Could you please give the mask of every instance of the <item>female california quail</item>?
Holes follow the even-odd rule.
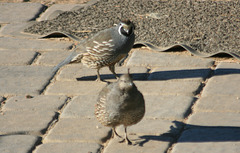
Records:
[[[139,90],[137,88],[133,82],[132,78],[129,73],[128,74],[122,75],[116,82],[112,83],[109,84],[104,87],[99,94],[96,106],[95,107],[95,115],[98,121],[105,126],[107,126],[112,127],[112,131],[113,131],[112,137],[116,136],[120,137],[115,130],[115,127],[120,125],[124,125],[125,129],[125,139],[124,139],[127,143],[128,144],[132,144],[130,140],[128,139],[127,134],[127,127],[134,124],[138,123],[143,117],[145,113],[145,104],[143,96]]]
[[[78,46],[76,48],[69,57],[68,57],[62,62],[55,67],[54,72],[64,65],[70,63],[82,63],[88,67],[90,68],[97,69],[97,80],[101,80],[100,77],[99,72],[100,68],[105,67],[103,66],[108,66],[110,71],[117,77],[116,73],[115,72],[115,64],[125,57],[131,49],[133,47],[135,39],[134,28],[135,28],[133,24],[130,20],[122,20],[117,26],[101,31],[92,37],[84,41]]]

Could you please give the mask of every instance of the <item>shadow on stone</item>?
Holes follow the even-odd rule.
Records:
[[[201,78],[205,79],[209,77],[210,76],[212,71],[210,68],[205,68],[207,69],[189,69],[177,70],[159,71],[153,72],[149,75],[148,73],[132,73],[133,77],[133,80],[141,81],[146,80],[152,81],[157,80],[165,80],[182,79]],[[240,74],[240,69],[228,68],[219,68],[214,71],[214,75],[225,75],[236,74]],[[93,81],[97,79],[96,75],[92,75],[90,76],[86,76],[78,78],[76,78],[78,82],[79,81]],[[116,79],[114,75],[112,74],[102,74],[100,75],[103,80],[108,79]],[[118,76],[122,75],[123,74],[118,74]]]
[[[151,80],[166,80],[179,79],[196,78],[202,78],[204,79],[208,77],[211,73],[211,69],[186,69],[184,70],[175,70],[163,71],[159,71],[151,73],[148,79]],[[240,69],[228,68],[219,68],[214,71],[214,75],[223,75],[236,74],[240,74]]]
[[[240,127],[230,126],[205,126],[191,125],[187,124],[186,127],[178,141],[178,143],[193,142],[227,142],[240,141],[240,136],[239,138],[240,132]]]
[[[169,134],[163,134],[158,136],[152,135],[150,135],[140,136],[140,139],[138,139],[136,144],[134,145],[137,145],[141,147],[143,147],[145,143],[148,143],[150,141],[158,141],[171,142],[173,139],[172,138],[167,135]]]
[[[149,74],[147,73],[132,73],[133,79],[134,80],[146,80]],[[95,75],[91,75],[93,76],[86,76],[78,78],[76,78],[78,82],[79,81],[93,81],[97,79],[97,76]],[[108,79],[116,79],[114,75],[112,74],[100,74],[101,79],[105,80]],[[119,76],[124,75],[122,74],[116,74]]]
[[[176,141],[176,140],[179,136],[181,133],[183,129],[185,124],[182,122],[177,121],[173,121],[173,122],[175,125],[170,126],[170,130],[165,133],[158,135],[144,135],[139,137],[140,139],[136,145],[143,146],[144,146],[144,144],[149,142],[150,141],[164,141],[171,142],[171,143]]]
[[[175,125],[175,127],[171,126],[169,132],[161,134],[162,135],[149,135],[139,136],[140,140],[136,140],[139,142],[135,145],[144,146],[145,142],[146,143],[150,141],[170,141],[179,143],[198,142],[204,143],[205,142],[227,142],[240,141],[240,136],[239,138],[240,132],[240,127],[230,126],[206,126],[196,125],[186,124],[182,122],[176,121],[172,121]]]
[[[210,74],[211,70],[212,69],[187,69],[183,70],[174,70],[162,71],[158,71],[151,73],[148,79],[151,80],[166,80],[179,79],[196,78],[205,78]]]

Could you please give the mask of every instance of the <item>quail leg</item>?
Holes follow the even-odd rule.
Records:
[[[110,64],[109,69],[114,75],[117,79],[119,78],[115,72],[115,65],[111,65]]]
[[[126,144],[131,145],[132,145],[132,142],[128,139],[127,134],[127,127],[125,127],[125,140]]]
[[[102,82],[101,78],[100,77],[99,69],[97,69],[97,77],[96,81],[101,82]]]
[[[123,138],[116,132],[115,127],[112,128],[113,134],[112,132],[112,137],[113,139],[114,135],[118,136],[119,138]]]
[[[125,127],[125,140],[124,138],[121,142],[120,140],[120,143],[126,142],[127,145],[132,145],[132,142],[128,139],[127,134],[127,127]]]

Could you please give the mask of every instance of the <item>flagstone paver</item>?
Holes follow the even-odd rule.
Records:
[[[39,3],[0,3],[0,103],[0,152],[14,152],[25,153],[32,152],[36,153],[69,152],[115,153],[124,152],[190,153],[194,152],[231,153],[237,153],[240,145],[239,136],[240,132],[239,115],[240,100],[239,95],[240,67],[238,62],[232,63],[217,61],[213,58],[201,58],[186,52],[158,52],[143,48],[133,49],[128,58],[124,61],[123,66],[116,66],[117,74],[127,73],[129,67],[137,88],[145,95],[146,113],[142,121],[135,125],[128,127],[128,135],[135,145],[129,146],[124,143],[119,143],[119,138],[111,138],[111,128],[102,126],[96,119],[94,115],[94,107],[99,91],[107,84],[94,81],[96,77],[96,70],[90,69],[80,64],[66,65],[57,72],[53,73],[53,67],[70,54],[74,42],[63,38],[41,39],[37,35],[23,34],[23,28],[38,20],[44,20],[48,18],[52,18],[57,15],[57,10],[70,10],[83,5],[52,4],[49,8]],[[107,67],[100,70],[101,77],[105,80],[112,82],[116,80]],[[124,136],[124,129],[122,125],[116,129],[120,135]]]
[[[36,19],[40,13],[44,10],[45,6],[39,3],[0,3],[0,8],[1,12],[0,19],[0,23],[6,23],[21,22],[25,22],[30,21]]]

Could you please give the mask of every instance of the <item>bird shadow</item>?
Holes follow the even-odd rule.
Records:
[[[200,78],[207,78],[211,76],[212,75],[220,76],[223,75],[240,74],[240,69],[230,68],[219,68],[214,71],[213,71],[209,68],[204,68],[206,69],[200,68],[202,69],[190,69],[176,70],[158,71],[151,73],[148,78],[150,80],[166,80],[179,79],[183,79]]]
[[[147,73],[132,73],[133,80],[146,80],[149,74]],[[97,76],[96,75],[92,75],[90,76],[85,76],[77,78],[75,79],[78,81],[93,81],[97,79]],[[101,79],[106,80],[110,80],[114,79],[113,80],[117,78],[112,74],[101,74],[100,77],[101,75]],[[119,76],[123,75],[121,72],[120,74],[116,74]]]
[[[137,143],[135,145],[141,146],[143,147],[145,143],[147,143],[151,141],[165,141],[170,142],[170,144],[177,142],[178,143],[182,143],[197,142],[201,143],[208,142],[236,142],[240,141],[240,127],[234,126],[204,126],[198,125],[186,124],[182,122],[176,121],[172,122],[176,125],[170,127],[170,130],[165,133],[158,135],[144,135],[139,137],[139,139],[136,139]]]
[[[139,81],[143,81],[147,80],[149,81],[160,80],[164,80],[183,79],[202,78],[207,78],[212,75],[220,76],[223,75],[240,74],[240,69],[232,68],[219,68],[214,71],[213,71],[209,68],[200,68],[198,69],[192,69],[172,70],[168,70],[158,71],[150,73],[132,73],[133,80]],[[78,81],[93,81],[97,79],[97,76],[95,75],[91,75],[89,76],[85,76],[77,78],[75,79]],[[103,80],[116,79],[114,75],[112,74],[102,74],[101,77]],[[118,74],[118,76],[121,76],[123,74]]]

